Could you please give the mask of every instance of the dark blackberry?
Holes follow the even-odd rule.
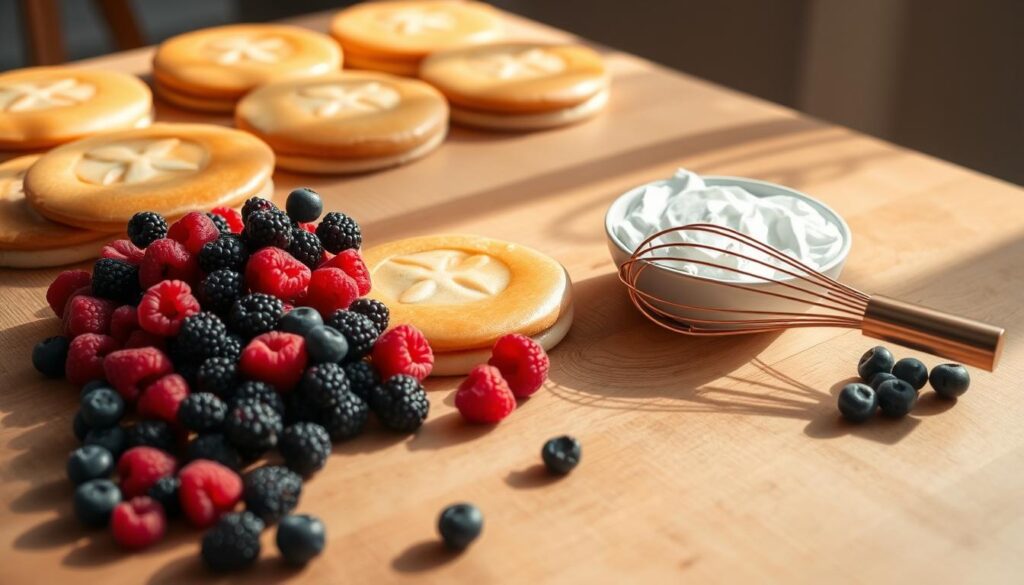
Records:
[[[232,329],[244,337],[251,338],[274,329],[275,325],[284,313],[284,306],[281,300],[271,295],[263,293],[254,293],[243,297],[235,302],[230,312],[228,321]]]
[[[323,203],[321,198],[317,192],[309,188],[303,187],[292,190],[289,194],[286,200],[286,210],[289,217],[296,222],[314,222],[319,217],[323,210]]]
[[[245,291],[244,279],[241,273],[225,269],[221,269],[210,273],[202,280],[198,288],[198,297],[204,309],[211,311],[219,315],[226,315]]]
[[[264,247],[271,246],[287,250],[291,243],[293,238],[291,221],[283,211],[275,210],[256,211],[250,214],[245,225],[244,235],[250,250],[254,251]]]
[[[307,368],[299,384],[298,390],[306,401],[317,408],[325,408],[335,399],[350,391],[349,384],[343,367],[334,363],[324,363]]]
[[[294,391],[285,395],[284,399],[286,407],[285,424],[294,424],[298,422],[318,422],[320,419],[320,411],[315,405],[306,400],[302,393],[298,391]]]
[[[331,438],[323,426],[310,422],[302,422],[286,427],[282,434],[278,445],[278,449],[284,459],[287,466],[294,471],[304,476],[308,476],[324,467],[331,450]]]
[[[259,401],[245,401],[236,403],[230,410],[225,422],[225,434],[229,440],[245,458],[254,458],[275,447],[279,436],[283,429],[282,419],[279,413],[271,406]]]
[[[357,249],[361,246],[362,240],[361,230],[357,222],[343,213],[337,212],[331,212],[326,214],[317,227],[316,234],[320,239],[325,249],[332,253],[336,254],[346,249]]]
[[[236,448],[229,442],[224,434],[218,433],[201,434],[191,441],[186,450],[187,460],[206,459],[215,461],[232,469],[237,470],[241,468],[243,464],[242,457]]]
[[[241,570],[252,565],[258,557],[261,550],[260,535],[265,526],[264,522],[251,512],[228,513],[219,519],[215,525],[204,534],[201,546],[201,558],[208,568],[215,571],[224,572]]]
[[[231,233],[223,234],[217,239],[205,244],[200,251],[198,257],[199,266],[204,272],[209,273],[222,269],[227,269],[237,272],[243,272],[249,255],[247,247],[240,237]]]
[[[323,254],[323,247],[319,239],[316,235],[301,228],[294,228],[293,230],[291,243],[287,250],[292,256],[307,266],[312,269],[316,268],[319,264]]]
[[[222,357],[215,357],[206,359],[199,368],[196,377],[196,389],[200,392],[206,392],[211,393],[226,401],[231,401],[237,381],[237,364],[233,359]]]
[[[390,312],[387,306],[383,303],[375,299],[362,298],[356,300],[350,305],[349,310],[367,316],[376,326],[379,333],[382,333],[387,330],[389,323]]]
[[[232,232],[229,224],[227,221],[227,219],[221,216],[210,212],[206,212],[207,217],[209,217],[214,223],[222,235],[231,234]]]
[[[283,466],[265,466],[256,469],[246,475],[244,481],[243,497],[247,510],[255,514],[268,523],[274,523],[294,509],[298,502],[302,489],[302,479],[298,474]]]
[[[427,417],[429,410],[429,402],[425,391],[419,381],[408,375],[400,374],[392,377],[376,388],[371,398],[371,404],[374,412],[385,426],[394,430],[404,432],[412,432],[418,429]]]
[[[365,401],[352,392],[346,392],[336,397],[319,413],[320,421],[331,437],[332,441],[342,441],[353,437],[361,433],[367,422],[369,414],[369,407]]]
[[[250,214],[256,211],[264,211],[277,209],[276,205],[271,201],[267,199],[259,197],[253,197],[245,201],[241,210],[241,214],[243,221],[248,221]]]
[[[344,367],[351,391],[367,402],[368,401],[374,388],[381,383],[380,374],[376,367],[366,361],[362,360],[348,364]]]
[[[379,335],[377,327],[370,318],[362,314],[347,310],[338,310],[331,315],[326,324],[342,333],[348,342],[349,347],[345,362],[353,362],[363,358],[370,353]]]
[[[180,329],[175,341],[175,350],[188,361],[197,364],[202,364],[207,358],[220,356],[224,349],[226,343],[227,329],[223,321],[212,312],[201,312],[185,318],[182,322]]]
[[[109,299],[123,303],[136,303],[141,292],[139,282],[138,267],[122,260],[107,258],[100,258],[94,263],[92,281],[92,294],[97,297]]]
[[[257,401],[266,404],[274,409],[277,413],[283,417],[285,410],[283,399],[273,386],[267,383],[260,381],[251,380],[243,382],[236,387],[232,399],[232,405],[245,401]]]
[[[175,453],[176,439],[173,429],[166,422],[158,420],[140,420],[127,429],[127,447],[147,446],[157,448],[170,453]]]
[[[127,233],[129,238],[134,245],[140,248],[145,248],[155,240],[165,238],[168,230],[168,225],[164,217],[154,212],[146,211],[135,213],[127,225]]]
[[[148,496],[160,503],[167,517],[177,517],[180,513],[180,505],[179,496],[180,480],[175,476],[166,476],[159,479],[148,491]]]
[[[223,357],[237,363],[240,358],[243,347],[243,341],[237,334],[229,333],[225,340],[225,344],[219,357]]]
[[[177,412],[178,421],[183,427],[191,431],[206,432],[220,429],[223,425],[228,409],[227,404],[214,394],[206,392],[196,392],[187,396],[181,403]]]
[[[174,363],[176,372],[184,378],[190,387],[194,387],[199,367],[199,364],[191,362],[180,362],[175,360]],[[172,354],[172,360],[174,360],[174,356]]]

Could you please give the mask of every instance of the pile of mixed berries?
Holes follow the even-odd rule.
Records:
[[[324,467],[333,443],[360,435],[373,413],[384,428],[404,433],[417,431],[428,415],[429,403],[421,381],[432,371],[433,352],[421,332],[407,324],[389,329],[389,308],[364,296],[371,290],[370,274],[359,252],[362,240],[359,224],[341,212],[322,213],[321,197],[307,188],[289,194],[285,211],[263,198],[248,199],[241,211],[225,208],[190,213],[170,225],[158,213],[138,212],[127,225],[128,238],[108,244],[90,272],[75,269],[60,274],[47,291],[47,302],[62,322],[63,334],[40,342],[33,351],[33,363],[45,375],[66,378],[81,389],[81,407],[74,419],[74,432],[83,445],[68,458],[67,474],[76,487],[73,503],[77,517],[87,526],[108,526],[117,542],[129,549],[145,548],[163,537],[168,519],[181,515],[194,527],[207,530],[202,542],[202,558],[214,570],[232,570],[250,565],[260,553],[260,534],[268,524],[277,524],[277,543],[285,560],[303,564],[324,548],[324,524],[309,516],[293,515],[306,477]],[[262,464],[242,475],[242,471],[277,450],[282,464]]]

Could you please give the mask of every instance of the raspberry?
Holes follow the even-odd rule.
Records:
[[[365,361],[358,361],[345,366],[345,373],[349,383],[351,391],[364,400],[368,400],[374,388],[381,383],[381,377],[376,367],[370,363]]]
[[[189,395],[189,386],[183,377],[177,374],[169,374],[158,379],[146,387],[139,399],[137,406],[138,413],[144,417],[162,420],[169,423],[174,424],[178,422],[178,414],[180,406]]]
[[[138,281],[138,267],[125,261],[106,258],[100,258],[94,263],[92,285],[93,294],[98,297],[105,298],[121,302],[136,302],[140,293]]]
[[[236,362],[230,358],[220,357],[208,358],[199,368],[196,377],[196,388],[198,392],[206,392],[214,394],[223,400],[230,400],[233,394],[237,380],[237,373]]]
[[[74,338],[70,343],[65,368],[66,377],[71,383],[80,386],[92,380],[104,379],[104,361],[106,356],[118,349],[117,341],[108,335],[94,334],[84,334]]]
[[[221,518],[216,525],[203,536],[201,548],[201,558],[208,568],[214,571],[223,572],[241,570],[253,564],[261,552],[260,535],[265,526],[262,520],[250,512],[229,513]]]
[[[369,407],[363,399],[349,391],[333,397],[327,406],[318,410],[318,421],[322,423],[329,434],[332,441],[342,441],[353,437],[362,432],[368,419]],[[412,419],[404,412],[388,419],[397,425],[405,427],[405,423],[395,422],[398,416],[402,416],[404,421]],[[397,413],[397,408],[393,411],[389,411],[389,415]],[[421,414],[426,417],[426,410]],[[420,426],[416,423],[414,428]]]
[[[255,401],[243,401],[234,405],[230,410],[225,421],[225,434],[228,439],[239,451],[243,456],[254,459],[276,446],[279,436],[283,429],[282,419],[279,413],[272,407],[263,402]]]
[[[230,226],[225,218],[207,211],[205,214],[210,220],[212,220],[221,235],[232,234]]]
[[[122,454],[117,465],[117,471],[120,478],[120,486],[122,491],[127,498],[146,494],[151,487],[161,478],[173,475],[177,466],[175,458],[166,452],[158,449],[146,446],[137,446],[129,449]]]
[[[251,255],[246,265],[245,274],[246,283],[253,292],[271,294],[283,300],[290,300],[304,291],[309,284],[311,275],[310,269],[283,250],[272,247],[266,247]]]
[[[277,208],[273,202],[267,199],[259,197],[253,197],[245,201],[243,205],[240,215],[244,222],[247,222],[252,213],[258,211],[263,211],[276,210]]]
[[[233,330],[248,338],[268,332],[274,329],[279,319],[284,313],[284,305],[282,301],[274,296],[262,293],[254,293],[241,298],[233,305],[229,315],[228,322]]]
[[[189,430],[199,432],[215,431],[221,428],[227,413],[228,405],[214,394],[203,392],[198,392],[189,395],[183,400],[177,413],[178,421],[183,427]]]
[[[243,350],[239,363],[239,371],[248,378],[267,382],[282,392],[287,392],[294,388],[302,376],[307,364],[307,357],[304,339],[297,335],[273,331],[254,338]]]
[[[211,213],[224,219],[229,228],[231,233],[238,234],[243,230],[244,225],[241,213],[235,209],[221,206],[222,207],[216,207],[211,210]]]
[[[383,333],[388,329],[389,324],[390,312],[387,306],[383,303],[375,299],[361,298],[353,302],[348,310],[365,315],[374,323],[377,328],[378,332]]]
[[[244,402],[249,401],[261,402],[271,407],[279,414],[283,416],[285,412],[284,402],[281,396],[272,385],[259,381],[253,380],[249,380],[238,385],[231,400],[231,406]]]
[[[519,334],[509,334],[500,338],[494,346],[488,364],[497,368],[513,393],[518,398],[524,398],[536,393],[547,379],[550,364],[547,354],[541,345],[529,337]]]
[[[244,268],[249,255],[248,249],[240,237],[235,235],[222,235],[217,239],[204,245],[198,255],[198,262],[200,267],[204,272],[209,273],[221,269],[229,269],[236,272],[241,272]]]
[[[136,447],[140,446],[151,447],[168,452],[176,451],[178,440],[173,429],[165,422],[161,420],[142,420],[127,429],[126,436],[126,442],[129,447]]]
[[[220,231],[212,220],[203,212],[195,211],[187,214],[170,226],[166,237],[182,243],[190,255],[197,255],[206,243],[216,240],[220,235]]]
[[[191,284],[199,280],[200,272],[197,260],[182,244],[172,239],[164,239],[157,240],[148,246],[139,269],[139,280],[142,288],[148,288],[165,280],[181,280]]]
[[[143,330],[139,329],[130,333],[122,348],[124,349],[141,348],[150,347],[158,349],[162,351],[166,349],[166,340],[165,338]]]
[[[432,349],[423,334],[418,329],[411,325],[401,325],[389,331],[379,338],[373,348],[372,355],[373,362],[380,372],[382,378],[386,379],[398,374],[405,374],[413,377],[422,382],[431,372],[434,360]]]
[[[455,396],[455,405],[464,419],[470,422],[491,424],[499,422],[510,414],[516,407],[515,397],[498,369],[488,365],[478,365],[470,371],[469,375],[459,386]]]
[[[123,305],[112,311],[110,325],[110,335],[115,338],[118,342],[124,344],[128,339],[132,332],[138,330],[137,308],[132,305]]]
[[[247,243],[253,251],[264,247],[271,246],[286,250],[292,242],[292,228],[291,221],[284,212],[275,209],[252,212],[246,219],[244,234]]]
[[[380,420],[386,427],[403,432],[412,432],[419,428],[428,415],[430,406],[425,391],[419,381],[409,376],[400,374],[389,379],[375,389],[371,399],[371,405]]]
[[[358,250],[354,249],[347,249],[342,251],[321,266],[323,268],[337,268],[342,270],[350,277],[355,280],[358,287],[358,294],[361,296],[368,294],[372,287],[370,274],[368,269]]]
[[[215,314],[208,312],[201,312],[194,315],[190,315],[183,320],[177,337],[174,342],[175,355],[179,358],[194,364],[200,364],[208,358],[221,356],[227,343],[227,329],[223,322]]]
[[[126,502],[122,502],[115,507],[110,520],[112,533],[115,541],[124,548],[138,550],[148,547],[163,538],[166,530],[166,518],[163,508],[160,503],[147,496],[137,496]]]
[[[346,309],[352,302],[358,298],[358,283],[339,268],[319,268],[312,273],[304,304],[318,310],[322,315],[327,316],[338,310]]]
[[[345,249],[357,249],[361,246],[362,238],[360,227],[351,217],[339,212],[330,212],[324,216],[317,228],[317,233],[325,249],[330,252],[336,254]]]
[[[108,332],[112,314],[117,305],[112,301],[81,294],[70,298],[64,310],[63,321],[64,334],[70,339],[85,333],[91,333],[104,334]]]
[[[321,243],[318,237],[313,233],[299,227],[293,229],[292,242],[288,249],[288,253],[309,268],[316,268],[320,263],[324,251]]]
[[[247,510],[255,514],[268,523],[274,523],[294,509],[298,502],[302,489],[302,478],[297,474],[284,466],[265,466],[256,469],[246,475],[244,480],[243,496]]]
[[[154,348],[139,348],[118,350],[106,356],[103,363],[105,377],[116,390],[128,401],[132,401],[136,399],[143,388],[153,381],[173,371],[173,367],[169,358],[161,351]]]
[[[74,292],[84,287],[89,287],[91,284],[91,274],[84,270],[67,270],[59,274],[49,286],[46,293],[46,299],[48,304],[58,318],[63,317],[64,309],[68,301]]]
[[[325,363],[308,368],[303,375],[299,388],[302,398],[308,403],[317,408],[326,408],[335,399],[350,391],[350,387],[344,370],[340,365],[333,363]]]
[[[238,299],[242,297],[245,291],[245,287],[241,273],[226,269],[221,269],[210,273],[204,278],[199,287],[198,295],[204,308],[222,315],[227,313]]]
[[[134,214],[127,224],[127,233],[132,243],[140,248],[145,248],[155,241],[166,237],[167,233],[167,222],[162,216],[154,212],[145,211]]]
[[[316,234],[316,227],[317,227],[316,223],[310,222],[299,222],[297,227],[304,231],[308,232],[312,234]]]
[[[191,461],[204,459],[216,462],[234,470],[239,470],[243,466],[242,458],[238,451],[228,440],[224,434],[220,433],[199,434],[187,447],[187,458]]]
[[[179,493],[182,510],[192,525],[199,528],[203,528],[213,525],[219,517],[233,508],[241,498],[243,486],[241,478],[231,469],[213,461],[199,459],[192,462],[182,468],[179,474],[180,485]]]
[[[379,336],[379,332],[373,322],[367,316],[346,310],[340,310],[335,312],[326,320],[326,324],[342,333],[348,342],[349,349],[345,360],[350,362],[361,359],[370,353]]]
[[[144,293],[138,307],[138,318],[139,326],[144,330],[157,335],[166,336],[172,336],[177,335],[185,318],[200,312],[200,305],[197,299],[192,295],[190,286],[185,282],[178,280],[167,280],[154,285]]]
[[[279,441],[278,449],[290,469],[304,476],[308,476],[324,467],[331,450],[331,443],[329,433],[321,426],[311,422],[299,422],[288,427],[284,430]]]
[[[100,255],[101,258],[113,259],[123,261],[135,266],[141,264],[144,254],[144,250],[136,246],[130,241],[126,239],[119,239],[109,243],[102,248]]]

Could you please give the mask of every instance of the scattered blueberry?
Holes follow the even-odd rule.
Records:
[[[92,428],[108,428],[118,423],[124,414],[125,406],[124,401],[120,394],[113,389],[100,387],[90,392],[81,399],[81,413],[84,421]]]
[[[127,434],[123,428],[119,426],[115,426],[103,429],[91,429],[86,435],[83,441],[83,445],[98,445],[106,449],[117,459],[126,449],[128,445],[128,438]]]
[[[286,200],[286,211],[288,216],[293,220],[297,222],[313,222],[317,220],[323,211],[323,205],[321,197],[313,190],[309,188],[298,188],[290,192]]]
[[[347,340],[341,332],[329,326],[321,325],[311,329],[305,336],[306,348],[310,363],[314,364],[325,363],[340,363],[347,355],[349,349]]]
[[[904,416],[910,412],[916,403],[919,393],[906,381],[899,379],[885,381],[880,385],[877,393],[877,401],[882,413],[887,416],[896,418]]]
[[[858,373],[865,382],[869,382],[877,373],[884,372],[891,372],[895,361],[891,352],[886,348],[882,346],[876,346],[863,354],[859,360],[858,369]]]
[[[546,467],[550,472],[561,475],[569,474],[579,463],[581,458],[581,446],[578,440],[568,434],[548,440],[542,447],[542,458]]]
[[[296,307],[281,317],[278,323],[278,329],[281,331],[295,334],[305,336],[315,327],[323,325],[323,320],[320,314],[317,310],[310,307]]]
[[[45,339],[36,344],[32,352],[32,363],[37,370],[46,376],[53,378],[63,377],[65,373],[65,365],[67,358],[69,343],[68,339],[62,336],[53,336]]]
[[[466,503],[460,503],[449,506],[442,511],[438,521],[438,529],[446,546],[451,549],[462,550],[469,546],[480,534],[483,528],[483,517],[481,512],[476,506]]]
[[[79,398],[83,398],[92,391],[99,388],[111,388],[108,382],[104,380],[96,379],[98,380],[93,380],[83,385],[80,391]]]
[[[73,501],[74,512],[77,519],[83,524],[90,527],[101,527],[106,525],[114,508],[121,502],[121,493],[119,489],[112,481],[105,479],[93,479],[78,486],[75,491]]]
[[[928,380],[928,369],[920,360],[913,358],[903,358],[896,362],[892,369],[892,374],[896,377],[910,384],[915,390],[919,390],[925,385]]]
[[[325,527],[319,519],[309,515],[288,515],[281,520],[277,529],[276,538],[276,544],[285,560],[290,564],[303,566],[322,552],[325,545]]]
[[[970,376],[968,371],[964,366],[959,364],[948,363],[936,366],[931,372],[929,379],[930,384],[937,394],[945,398],[954,399],[962,395],[968,390],[970,383]]]
[[[870,387],[861,383],[852,383],[843,387],[838,398],[838,408],[843,417],[851,422],[859,423],[868,420],[875,412],[878,407],[878,399],[874,390]],[[876,377],[885,373],[879,373]]]
[[[869,384],[873,390],[877,391],[879,386],[886,381],[895,379],[899,379],[892,374],[887,372],[880,372],[872,377]]]
[[[114,471],[115,461],[111,453],[104,448],[97,445],[86,445],[72,451],[66,465],[67,475],[73,484],[78,485],[91,480],[108,478]]]

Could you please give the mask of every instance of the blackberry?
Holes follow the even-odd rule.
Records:
[[[379,333],[382,333],[387,330],[389,323],[390,312],[387,306],[383,303],[375,299],[362,298],[356,300],[350,305],[349,310],[367,316],[376,326]]]
[[[175,341],[175,348],[178,353],[191,363],[200,364],[207,359],[221,355],[226,343],[227,329],[223,321],[212,312],[201,312],[184,318]]]
[[[244,481],[243,497],[247,510],[255,514],[268,523],[274,523],[294,509],[298,502],[302,489],[302,479],[298,474],[283,466],[265,466],[256,469],[246,475]]]
[[[176,372],[184,378],[190,387],[194,386],[199,367],[199,364],[190,362],[180,361],[172,352],[171,356],[174,363]]]
[[[215,395],[207,392],[196,392],[187,396],[180,404],[177,415],[178,421],[185,429],[198,432],[206,432],[220,429],[223,425],[227,412],[227,404]]]
[[[31,357],[33,365],[40,373],[52,378],[64,377],[66,361],[69,348],[69,339],[62,336],[52,336],[41,341],[34,346]]]
[[[331,450],[331,438],[323,426],[310,422],[299,422],[284,429],[277,447],[287,466],[294,471],[304,476],[308,476],[324,467]]]
[[[368,401],[374,388],[381,383],[380,374],[376,367],[366,361],[362,360],[348,364],[344,367],[351,391],[364,400]]]
[[[245,284],[242,274],[228,269],[219,269],[208,274],[201,282],[198,291],[198,297],[205,309],[224,316],[232,308],[234,304],[245,292]]]
[[[242,339],[236,334],[229,333],[225,339],[225,343],[220,356],[237,363],[239,361],[243,347]]]
[[[126,435],[128,447],[147,446],[157,448],[169,453],[175,452],[176,438],[173,430],[166,422],[158,420],[140,420],[128,429]]]
[[[249,248],[254,251],[267,246],[273,246],[285,250],[289,248],[293,238],[291,222],[285,213],[275,209],[275,210],[256,211],[250,214],[246,222],[244,233]]]
[[[234,303],[229,315],[228,322],[233,330],[245,337],[251,338],[274,329],[275,325],[284,313],[284,306],[281,300],[271,295],[263,293],[254,293],[243,297]]]
[[[316,406],[305,399],[302,392],[294,391],[287,394],[284,399],[286,407],[286,411],[285,420],[286,424],[294,424],[300,422],[318,422],[320,419],[320,411]]]
[[[317,192],[309,188],[303,187],[291,191],[286,200],[286,210],[289,217],[296,222],[314,222],[319,217],[323,210],[323,203],[321,198]]]
[[[98,445],[108,450],[113,456],[116,461],[128,447],[128,433],[120,426],[116,426],[104,429],[90,429],[86,434],[83,440],[83,445]]]
[[[215,571],[224,572],[241,570],[253,564],[259,556],[261,550],[260,535],[265,526],[264,522],[251,512],[228,513],[221,517],[213,527],[204,534],[201,546],[201,558],[208,568]]]
[[[232,233],[229,223],[228,224],[227,219],[221,216],[210,212],[206,212],[206,216],[210,218],[216,226],[222,235],[226,235]]]
[[[206,359],[199,368],[196,377],[196,389],[200,392],[211,393],[228,402],[232,398],[237,381],[237,364],[234,360],[224,357],[215,357]]]
[[[349,347],[346,362],[354,362],[369,354],[379,335],[377,327],[370,318],[362,314],[347,310],[338,310],[331,315],[326,324],[342,333],[348,342]]]
[[[122,260],[107,258],[100,258],[94,263],[92,279],[92,292],[94,296],[109,299],[123,303],[133,303],[137,301],[141,293],[139,284],[138,267]]]
[[[159,479],[148,491],[147,495],[160,503],[167,517],[174,517],[180,514],[180,505],[179,496],[180,480],[175,476],[166,476]]]
[[[291,243],[287,249],[288,253],[308,267],[314,269],[318,266],[323,254],[323,247],[317,235],[309,232],[301,228],[293,228]]]
[[[273,408],[277,413],[283,417],[285,410],[283,399],[273,386],[261,381],[250,380],[243,382],[236,387],[232,399],[232,406],[245,401],[256,401],[261,402]]]
[[[241,210],[241,214],[243,221],[247,222],[250,214],[256,211],[264,211],[277,209],[276,205],[271,201],[267,199],[259,197],[253,197],[245,201]]]
[[[168,230],[168,225],[164,217],[154,212],[146,211],[135,213],[127,225],[127,233],[129,238],[134,245],[140,248],[145,248],[155,240],[165,238]]]
[[[234,470],[239,470],[243,464],[242,457],[236,448],[229,442],[224,434],[218,433],[201,434],[191,441],[186,450],[186,456],[188,460],[205,459],[217,462]]]
[[[343,213],[337,212],[327,213],[317,227],[316,234],[320,239],[325,249],[332,253],[336,254],[346,249],[357,249],[361,246],[362,240],[361,230],[357,222]]]
[[[198,262],[200,267],[204,272],[209,273],[222,269],[227,269],[237,272],[243,272],[249,255],[247,247],[240,237],[230,233],[226,235],[222,234],[219,238],[203,245],[198,255]]]
[[[235,404],[229,411],[224,427],[227,438],[239,451],[245,458],[255,458],[276,446],[279,436],[283,429],[282,419],[279,413],[272,407],[262,402],[256,401],[244,401]]]
[[[319,414],[320,421],[333,441],[342,441],[357,436],[364,429],[369,417],[369,407],[365,401],[352,392],[345,392],[339,396],[335,397]]]
[[[333,401],[351,390],[343,367],[334,363],[325,363],[309,367],[304,373],[299,385],[299,391],[306,402],[318,408],[325,408]]]
[[[418,429],[427,417],[429,410],[429,402],[425,391],[421,384],[413,377],[403,374],[399,374],[392,377],[376,388],[371,397],[371,404],[374,412],[385,426],[396,431],[407,432],[412,432]]]

